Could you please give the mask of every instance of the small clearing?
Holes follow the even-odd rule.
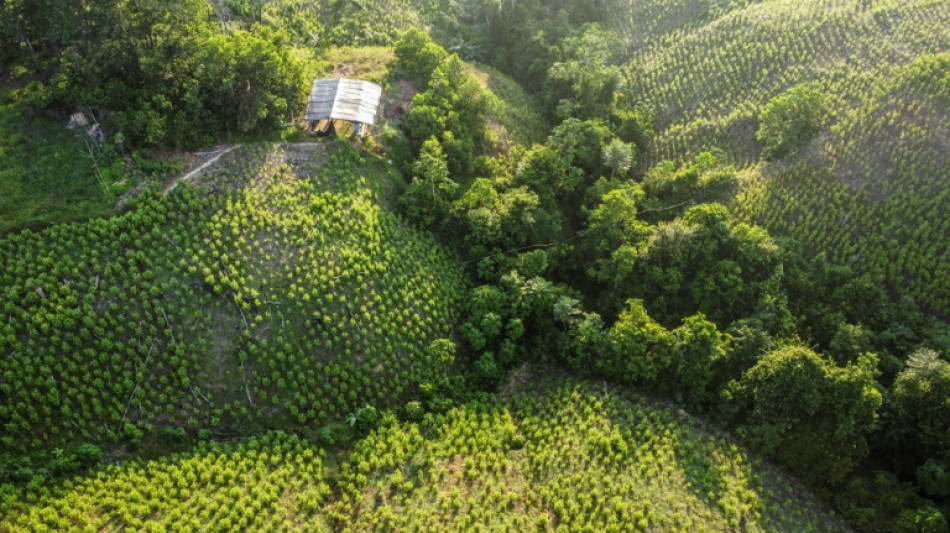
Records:
[[[163,194],[167,194],[176,188],[179,182],[189,180],[202,171],[219,160],[224,155],[239,147],[239,144],[221,146],[212,151],[206,152],[201,152],[194,154],[200,156],[211,156],[198,166],[180,177],[172,177],[163,185]]]

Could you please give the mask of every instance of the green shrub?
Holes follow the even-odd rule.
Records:
[[[816,135],[824,120],[823,94],[814,86],[804,84],[793,87],[785,93],[774,98],[767,103],[759,115],[759,128],[757,132],[757,139],[763,143],[762,156],[765,160],[779,159],[795,148]]]

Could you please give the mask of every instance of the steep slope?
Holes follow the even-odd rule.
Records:
[[[950,271],[950,257],[942,253],[950,244],[945,204],[950,184],[945,178],[950,164],[950,101],[947,96],[950,73],[946,52],[950,49],[950,4],[926,0],[906,2],[835,0],[732,2],[725,6],[701,1],[674,3],[659,1],[630,4],[630,18],[616,26],[627,38],[639,96],[655,113],[656,136],[647,162],[669,159],[683,160],[707,149],[723,149],[733,162],[750,169],[735,206],[748,220],[765,224],[772,233],[797,236],[813,250],[827,253],[833,259],[879,275],[934,311],[945,315],[950,308],[950,287],[942,274]],[[767,164],[758,162],[762,146],[756,138],[759,113],[769,100],[802,83],[813,83],[824,97],[825,118],[818,136],[783,160]]]

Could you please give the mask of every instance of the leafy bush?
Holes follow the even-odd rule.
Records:
[[[791,150],[816,135],[824,119],[823,96],[817,87],[806,85],[797,85],[784,94],[778,96],[769,101],[762,110],[759,116],[759,127],[756,137],[763,143],[762,158],[767,159],[779,159]]]

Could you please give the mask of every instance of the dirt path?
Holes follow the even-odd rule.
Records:
[[[219,147],[215,155],[197,167],[182,176],[170,179],[163,188],[163,194],[166,194],[177,187],[179,182],[189,180],[222,157],[222,156],[239,147],[241,145],[234,144],[236,145],[227,145]]]

